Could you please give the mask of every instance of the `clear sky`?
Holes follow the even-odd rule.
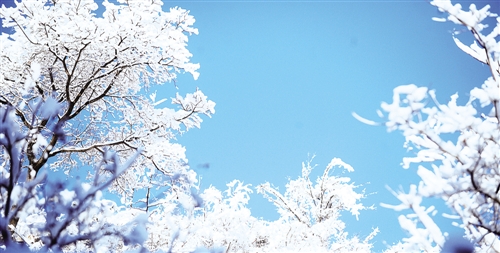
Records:
[[[212,100],[217,103],[215,116],[210,119],[205,117],[201,129],[192,130],[177,139],[186,149],[190,165],[202,176],[201,189],[213,185],[224,191],[226,183],[236,178],[254,186],[268,181],[283,190],[288,178],[296,178],[301,172],[301,163],[316,155],[313,163],[318,164],[315,176],[321,172],[333,157],[337,157],[352,165],[356,171],[347,175],[369,195],[363,202],[376,207],[376,211],[362,211],[358,221],[346,212],[343,216],[349,233],[363,237],[369,234],[373,226],[382,230],[374,240],[376,252],[385,249],[384,241],[391,244],[405,236],[397,221],[398,212],[380,207],[380,202],[398,204],[398,200],[387,191],[386,186],[397,189],[401,186],[407,191],[409,184],[418,182],[415,167],[405,170],[400,166],[403,156],[410,155],[403,147],[404,138],[400,132],[387,133],[386,128],[365,125],[352,117],[350,113],[355,112],[366,118],[380,121],[376,113],[382,101],[391,102],[393,87],[410,83],[435,89],[441,102],[446,103],[451,95],[458,92],[462,102],[467,100],[470,89],[481,85],[488,75],[488,69],[458,49],[453,42],[451,32],[453,28],[464,29],[449,23],[432,22],[431,17],[446,17],[426,1],[238,1],[166,1],[165,8],[178,6],[191,11],[200,34],[189,38],[189,48],[193,55],[192,61],[201,64],[199,80],[195,81],[190,75],[180,75],[177,81],[178,91],[171,83],[158,88],[157,98],[173,97],[176,91],[182,94],[193,92],[197,86]],[[250,203],[252,215],[271,220],[278,218],[273,205],[257,194],[253,194]],[[492,11],[499,13],[500,5],[494,1],[475,1],[479,9],[486,4],[492,5]],[[445,224],[450,223],[438,214],[437,218]],[[467,43],[473,42],[466,33]],[[467,7],[471,2],[461,1]]]
[[[446,103],[451,95],[458,92],[462,102],[467,100],[470,89],[481,85],[488,75],[487,68],[458,49],[452,39],[451,30],[464,28],[451,24],[432,21],[431,17],[446,17],[426,1],[169,1],[166,6],[178,6],[190,10],[196,19],[195,25],[200,31],[199,35],[190,37],[189,48],[194,56],[192,61],[201,63],[199,80],[195,81],[188,75],[181,76],[177,83],[181,92],[188,92],[196,86],[217,103],[215,116],[203,122],[201,129],[190,131],[178,139],[185,146],[190,164],[195,168],[201,164],[209,163],[209,169],[197,169],[202,176],[201,187],[213,185],[221,189],[234,178],[255,185],[269,181],[283,190],[288,177],[295,178],[301,173],[301,164],[314,154],[319,174],[333,157],[339,157],[354,167],[355,171],[347,175],[370,194],[363,203],[376,206],[376,211],[363,211],[357,221],[347,212],[343,216],[350,234],[368,235],[372,227],[379,227],[382,232],[374,239],[376,252],[384,249],[384,241],[391,244],[406,236],[396,220],[400,213],[378,206],[380,202],[398,204],[398,200],[387,190],[386,185],[397,190],[401,184],[407,192],[409,184],[418,182],[415,167],[405,170],[400,166],[403,157],[410,154],[403,148],[404,138],[400,132],[387,133],[386,128],[365,125],[350,116],[353,111],[366,118],[378,120],[376,112],[382,101],[391,102],[393,87],[411,83],[436,89],[440,101]],[[274,220],[279,216],[271,204],[255,193],[250,202],[252,215]],[[478,9],[489,3],[495,13],[500,9],[498,2],[476,1]],[[447,225],[451,221],[441,218],[440,213],[435,217]],[[472,42],[470,35],[464,30],[466,41]],[[461,2],[467,9],[471,2]]]

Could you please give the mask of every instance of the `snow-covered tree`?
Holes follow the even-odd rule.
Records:
[[[426,208],[421,202],[426,198],[438,198],[443,200],[451,210],[450,214],[443,213],[444,216],[453,220],[452,224],[463,229],[466,237],[475,247],[477,252],[500,252],[500,87],[500,43],[498,39],[500,32],[500,18],[489,10],[489,4],[478,10],[475,5],[471,4],[468,11],[464,11],[459,4],[452,5],[450,1],[437,0],[430,3],[449,15],[447,18],[432,18],[437,21],[449,21],[464,26],[473,34],[474,42],[468,47],[457,38],[453,38],[457,46],[490,69],[491,74],[482,85],[471,90],[469,101],[463,105],[457,104],[458,94],[454,94],[446,105],[437,101],[434,90],[410,84],[394,88],[393,103],[382,103],[382,109],[385,113],[387,120],[385,124],[389,131],[398,130],[402,131],[406,139],[405,147],[416,152],[416,157],[403,158],[403,167],[408,169],[413,162],[418,164],[417,174],[422,178],[418,185],[411,185],[408,193],[393,192],[402,203],[398,205],[382,204],[397,211],[412,210],[409,214],[399,216],[400,225],[410,235],[389,251],[395,252],[399,250],[403,252],[414,251],[437,252],[441,250],[445,242],[447,234],[438,227],[432,217],[437,212],[433,206]],[[495,25],[487,35],[483,34],[488,26],[483,23],[486,18],[496,18]]]
[[[176,252],[186,252],[201,247],[215,251],[232,252],[369,252],[373,244],[369,241],[379,232],[376,228],[364,238],[349,236],[345,229],[346,225],[341,219],[341,213],[348,212],[357,217],[360,211],[372,207],[365,207],[359,201],[366,196],[355,191],[358,186],[351,183],[348,177],[334,176],[343,172],[334,172],[335,168],[344,169],[348,172],[352,172],[354,168],[337,158],[331,161],[322,174],[313,183],[310,178],[310,174],[314,167],[309,162],[302,165],[302,174],[298,179],[289,180],[283,195],[268,182],[257,186],[257,191],[269,200],[275,205],[280,216],[276,221],[269,221],[257,218],[251,215],[251,211],[247,206],[252,191],[251,186],[236,179],[227,184],[228,188],[223,192],[213,187],[204,190],[200,195],[205,205],[191,209],[189,215],[179,215],[174,211],[176,207],[170,204],[166,209],[171,210],[167,216],[158,212],[155,219],[156,223],[148,231],[154,231],[155,235],[168,234],[177,240],[172,242],[162,241],[161,236],[150,236],[147,244],[155,245],[155,249],[172,250]]]
[[[0,7],[0,17],[4,19],[3,26],[11,29],[11,33],[0,35],[0,107],[3,116],[0,149],[2,228],[3,245],[13,238],[35,247],[35,241],[46,247],[57,250],[54,245],[65,246],[70,234],[80,242],[97,240],[99,233],[114,234],[104,229],[94,234],[85,231],[109,226],[103,223],[92,223],[93,228],[81,227],[73,229],[73,223],[84,225],[81,221],[86,212],[103,213],[112,204],[100,201],[100,191],[108,186],[113,191],[121,195],[122,203],[131,210],[148,211],[159,207],[158,199],[165,195],[174,194],[176,201],[195,202],[191,189],[196,181],[196,175],[187,165],[184,148],[173,141],[176,135],[195,127],[200,127],[201,114],[212,116],[215,104],[199,90],[183,97],[177,93],[170,101],[176,108],[164,107],[165,98],[156,98],[156,92],[150,92],[151,85],[159,85],[175,80],[177,73],[186,72],[197,78],[199,65],[190,62],[191,53],[186,48],[189,35],[198,32],[193,28],[194,18],[185,10],[176,7],[167,12],[162,10],[163,1],[119,0],[115,3],[104,0],[102,17],[95,14],[99,6],[92,0],[31,0],[19,2],[12,8]],[[89,177],[93,180],[89,185],[62,186],[50,178],[52,169],[63,171],[70,176],[80,167],[92,167]],[[47,223],[65,220],[64,225],[45,232],[47,227],[36,225],[43,218]],[[123,163],[131,168],[125,170],[117,164]],[[133,220],[122,219],[116,222],[127,223]],[[59,212],[62,216],[49,216]],[[51,205],[58,207],[50,212]]]
[[[357,186],[350,182],[350,177],[339,177],[332,175],[336,167],[343,169],[348,172],[354,171],[353,167],[338,158],[334,158],[326,167],[322,175],[313,182],[310,177],[311,171],[316,167],[311,165],[310,161],[302,165],[302,172],[300,178],[288,181],[283,195],[269,183],[262,184],[257,187],[259,193],[275,205],[280,216],[278,220],[269,224],[270,231],[262,237],[266,238],[267,248],[272,252],[278,251],[287,252],[296,251],[319,252],[370,252],[372,245],[369,241],[379,232],[377,227],[363,239],[354,236],[349,238],[348,233],[344,230],[346,225],[340,218],[342,212],[348,211],[357,218],[360,210],[373,208],[364,206],[359,202],[366,194],[355,192]]]

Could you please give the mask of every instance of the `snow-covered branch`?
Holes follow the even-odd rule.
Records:
[[[435,91],[413,85],[403,85],[395,88],[392,104],[382,103],[382,108],[387,116],[386,126],[390,131],[401,130],[406,138],[405,146],[410,150],[416,149],[416,156],[403,158],[403,167],[408,169],[413,162],[419,164],[417,172],[422,181],[417,185],[411,185],[409,193],[399,192],[394,194],[403,203],[399,205],[382,205],[398,211],[411,208],[413,214],[401,215],[399,219],[401,226],[408,232],[410,237],[403,239],[404,243],[396,246],[408,251],[420,250],[429,251],[441,250],[445,241],[445,234],[438,227],[429,214],[438,212],[432,207],[426,208],[421,205],[422,199],[432,197],[442,199],[453,212],[453,217],[458,217],[460,221],[453,224],[464,229],[466,239],[474,243],[477,251],[500,251],[500,120],[499,114],[500,88],[499,68],[500,58],[500,43],[498,39],[500,31],[500,20],[495,13],[491,13],[488,5],[479,10],[472,4],[469,11],[462,10],[459,4],[452,5],[450,1],[437,0],[430,2],[448,15],[448,20],[467,27],[471,32],[475,41],[471,46],[467,46],[457,39],[453,38],[458,47],[465,52],[489,67],[492,75],[482,85],[471,90],[469,101],[464,105],[457,104],[458,94],[452,95],[448,104],[440,104],[436,98]],[[496,25],[488,35],[481,34],[487,26],[481,22],[490,17],[496,18]],[[435,18],[438,22],[443,20]]]
[[[146,219],[130,217],[128,230],[118,226],[106,218],[115,215],[121,215],[113,202],[102,199],[102,192],[128,168],[136,158],[138,153],[123,164],[120,164],[118,157],[109,151],[105,153],[102,161],[95,168],[108,171],[112,176],[102,180],[97,173],[93,184],[76,182],[72,187],[60,179],[51,179],[46,172],[31,180],[27,172],[20,169],[23,148],[26,144],[25,135],[21,131],[15,120],[16,116],[12,107],[0,108],[1,125],[0,130],[0,146],[7,156],[0,158],[3,162],[0,166],[0,206],[3,211],[0,217],[0,230],[2,237],[1,246],[11,251],[22,251],[30,249],[58,252],[71,248],[78,249],[90,247],[96,249],[113,242],[134,247],[141,246],[146,237],[144,232],[138,232],[144,229]]]

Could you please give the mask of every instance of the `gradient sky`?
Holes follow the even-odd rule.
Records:
[[[384,243],[392,244],[404,237],[405,233],[399,226],[397,219],[400,213],[380,207],[380,202],[398,204],[398,200],[387,190],[386,185],[396,190],[401,186],[407,191],[410,183],[417,183],[416,165],[405,171],[400,165],[403,157],[412,155],[403,148],[404,138],[400,132],[387,133],[386,128],[365,125],[352,117],[350,113],[355,112],[366,118],[381,121],[376,113],[382,101],[391,102],[393,89],[397,86],[411,83],[436,89],[439,101],[446,103],[451,95],[458,91],[460,103],[468,100],[468,93],[473,87],[480,86],[488,76],[487,68],[458,49],[452,39],[453,28],[464,30],[466,44],[472,42],[471,37],[464,28],[448,23],[432,22],[431,17],[446,17],[426,1],[241,1],[167,1],[163,9],[178,6],[191,11],[200,34],[189,37],[189,48],[193,55],[192,61],[201,64],[200,77],[196,82],[190,75],[180,75],[177,81],[178,91],[171,83],[158,88],[157,98],[173,97],[176,91],[182,94],[193,92],[197,86],[212,100],[217,103],[214,118],[205,117],[201,129],[192,130],[177,139],[186,149],[190,165],[202,176],[201,189],[213,185],[224,191],[226,183],[238,179],[255,186],[268,181],[283,190],[288,177],[294,179],[301,174],[301,163],[316,155],[313,163],[318,164],[314,177],[321,173],[332,158],[337,157],[352,165],[356,171],[342,176],[348,176],[368,194],[363,204],[376,206],[376,211],[362,211],[358,221],[348,213],[344,213],[343,218],[351,235],[367,236],[373,227],[379,227],[381,232],[374,238],[375,252],[385,248]],[[259,195],[252,194],[249,206],[253,215],[270,220],[278,218],[274,206]],[[499,12],[500,6],[496,1],[476,1],[478,8],[490,3],[493,12]],[[440,212],[436,217],[440,226],[452,222],[441,217],[440,213],[449,211],[441,205]],[[468,6],[472,2],[462,1],[462,6]]]

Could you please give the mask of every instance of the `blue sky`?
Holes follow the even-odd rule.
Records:
[[[201,63],[200,77],[196,82],[188,75],[179,77],[178,84],[181,92],[188,92],[196,86],[217,103],[215,116],[203,122],[201,129],[190,131],[178,139],[186,147],[191,166],[209,163],[209,169],[197,169],[202,176],[201,187],[213,185],[221,189],[234,178],[255,185],[269,181],[283,190],[288,177],[295,178],[301,173],[301,164],[314,154],[318,174],[335,156],[354,166],[355,172],[347,175],[370,194],[363,203],[376,206],[376,211],[363,211],[358,222],[346,212],[344,216],[350,234],[368,235],[372,227],[380,227],[381,233],[374,239],[376,252],[385,249],[384,241],[391,244],[405,236],[396,219],[400,213],[380,207],[379,202],[398,204],[398,200],[385,189],[386,185],[396,190],[401,185],[407,190],[410,183],[418,183],[415,167],[405,170],[400,166],[402,158],[409,154],[403,147],[404,138],[400,132],[387,133],[386,128],[365,125],[350,116],[353,111],[368,119],[378,119],[376,112],[382,101],[391,102],[393,87],[413,83],[419,86],[427,86],[437,90],[438,98],[444,103],[457,91],[463,102],[467,100],[470,89],[481,85],[488,75],[488,69],[458,49],[452,39],[451,30],[463,28],[449,23],[432,22],[431,17],[446,17],[426,1],[217,1],[168,2],[166,6],[178,6],[190,10],[196,19],[195,25],[200,31],[199,35],[190,37],[189,48],[194,56],[192,61]],[[273,206],[255,193],[250,200],[252,215],[272,220],[278,217]],[[499,4],[489,1],[493,11],[499,12]],[[485,6],[486,1],[477,2],[478,8]],[[472,42],[469,34],[465,34],[466,42]],[[438,214],[443,224],[450,224]],[[466,7],[472,2],[461,2]]]
[[[372,227],[379,227],[381,233],[374,239],[376,252],[385,249],[384,241],[391,244],[405,236],[396,219],[400,213],[380,207],[379,202],[398,204],[398,200],[384,187],[396,189],[401,185],[407,190],[410,183],[418,183],[415,167],[405,170],[400,166],[402,158],[409,154],[403,147],[404,138],[400,132],[387,133],[386,128],[365,125],[352,117],[350,113],[355,112],[366,118],[378,120],[376,112],[382,101],[391,102],[393,87],[411,83],[436,89],[441,102],[446,103],[451,95],[458,92],[462,102],[467,100],[469,90],[482,84],[488,75],[488,69],[458,49],[453,42],[451,32],[454,28],[463,29],[450,23],[433,22],[430,17],[446,17],[426,1],[170,1],[165,4],[165,8],[178,6],[191,11],[201,34],[189,37],[189,48],[193,55],[192,61],[201,64],[199,80],[195,81],[190,75],[180,75],[177,81],[178,90],[171,84],[159,87],[157,97],[173,97],[176,91],[182,94],[193,92],[197,86],[212,100],[217,103],[215,115],[210,119],[205,117],[201,129],[192,130],[177,139],[185,147],[190,164],[202,176],[201,188],[213,185],[222,190],[233,178],[255,185],[268,181],[283,190],[288,178],[296,178],[301,173],[301,164],[316,154],[317,176],[333,157],[337,157],[353,166],[356,171],[347,175],[369,195],[363,202],[376,207],[376,211],[363,211],[357,221],[347,212],[343,216],[350,234],[368,235]],[[253,194],[249,206],[254,216],[272,220],[278,217],[272,204],[257,194]],[[488,3],[494,12],[498,12],[500,5],[492,1],[476,1],[479,8]],[[471,42],[471,37],[466,33],[467,43]],[[464,7],[472,2],[462,1]],[[208,163],[210,167],[199,166]]]

